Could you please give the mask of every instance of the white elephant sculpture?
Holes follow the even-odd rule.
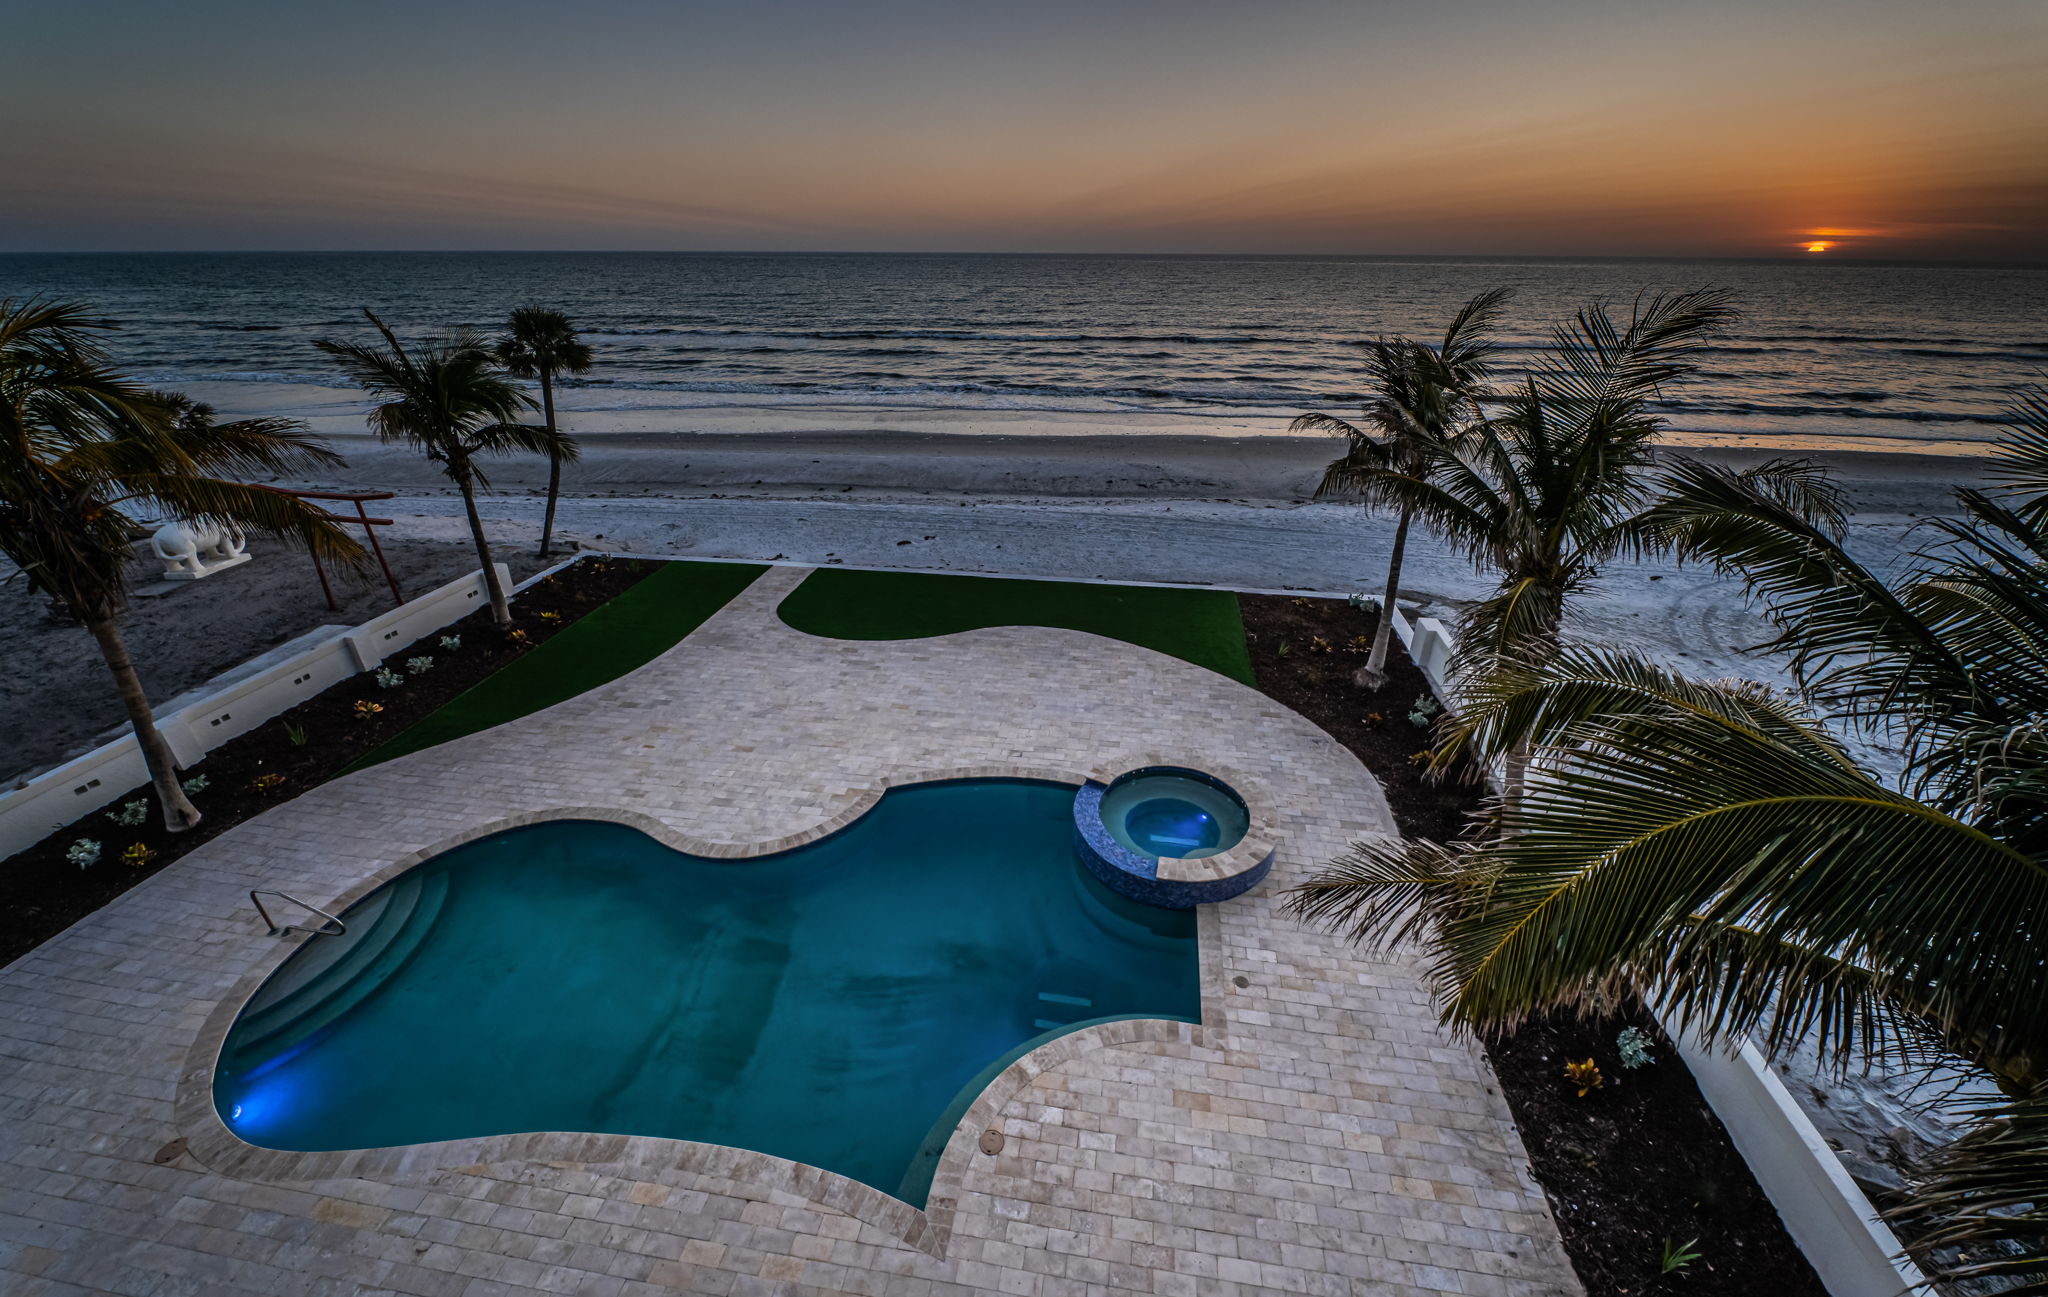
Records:
[[[239,529],[201,522],[173,521],[159,527],[150,540],[156,557],[165,564],[164,578],[168,580],[196,580],[249,559],[244,536]]]

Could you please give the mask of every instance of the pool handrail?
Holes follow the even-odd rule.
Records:
[[[346,934],[346,927],[341,919],[307,902],[275,889],[251,889],[249,895],[252,903],[267,926],[270,935],[281,937],[295,931],[305,932],[314,936],[326,935],[337,936]],[[266,894],[283,899],[321,917],[325,921],[318,929],[289,924],[280,926],[272,917],[259,897]],[[330,932],[328,924],[333,925]]]

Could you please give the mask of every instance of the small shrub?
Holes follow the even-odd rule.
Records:
[[[512,647],[523,648],[529,645],[530,637],[524,629],[515,629],[505,633],[505,639]]]
[[[550,610],[539,613],[537,618],[542,622],[551,626],[560,624],[563,618],[559,611]]]
[[[67,850],[65,858],[82,870],[98,862],[103,851],[99,841],[87,838],[83,838],[73,842]]]
[[[1409,715],[1410,722],[1419,728],[1426,728],[1432,724],[1437,714],[1441,709],[1439,704],[1431,695],[1423,694],[1417,697]]]
[[[1334,651],[1334,647],[1329,640],[1322,636],[1318,635],[1312,637],[1309,646],[1309,651],[1313,653],[1329,653]]]
[[[137,842],[125,849],[122,855],[123,861],[131,867],[143,867],[155,856],[156,852],[144,843]]]
[[[460,650],[462,642],[460,636],[452,635],[441,636],[438,642],[442,649],[451,651]]]
[[[1288,656],[1291,650],[1291,643],[1284,641],[1281,642],[1276,651],[1276,656],[1283,657]]]
[[[207,775],[199,775],[181,782],[181,790],[189,797],[204,791],[209,785],[210,781]]]
[[[1378,712],[1373,712],[1365,714],[1361,721],[1362,725],[1369,730],[1376,729],[1385,722],[1385,714]]]
[[[434,665],[434,660],[431,656],[421,655],[407,659],[406,666],[409,673],[413,675],[420,675],[432,669]]]
[[[305,746],[309,738],[308,732],[303,725],[288,721],[284,726],[287,739],[292,746],[299,747]]]
[[[382,705],[365,699],[353,702],[353,710],[358,719],[367,720],[384,711]]]
[[[1372,596],[1360,593],[1353,593],[1347,597],[1346,603],[1351,609],[1361,612],[1369,612],[1376,611],[1378,607],[1378,600]]]
[[[374,674],[374,678],[377,684],[385,688],[396,688],[404,683],[405,677],[399,673],[387,667],[379,667]]]
[[[286,780],[286,775],[276,772],[270,772],[257,776],[252,782],[252,787],[260,792],[269,792],[281,786]]]
[[[1291,604],[1296,607],[1305,608],[1311,606],[1311,601],[1305,597],[1296,597],[1291,600]]]
[[[116,811],[108,812],[106,818],[123,827],[135,827],[144,823],[148,815],[148,802],[144,799],[138,799],[125,804]]]
[[[1616,1043],[1623,1069],[1633,1070],[1654,1062],[1655,1058],[1649,1035],[1634,1027],[1628,1027],[1619,1032]]]
[[[1577,1096],[1583,1098],[1593,1090],[1604,1086],[1604,1078],[1594,1060],[1590,1058],[1576,1063],[1566,1060],[1565,1075],[1568,1083],[1577,1086]]]

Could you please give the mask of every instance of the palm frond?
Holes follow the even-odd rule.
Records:
[[[584,373],[592,366],[594,358],[591,348],[579,340],[573,325],[562,312],[540,306],[525,306],[514,310],[494,347],[498,359],[510,372],[521,378],[540,378],[543,374]]]
[[[1996,1062],[2001,1050],[2039,1039],[2048,1017],[2042,979],[2019,972],[2041,966],[2044,933],[2012,916],[2048,912],[2048,869],[1983,831],[1884,787],[1815,735],[1794,743],[1767,727],[1747,728],[1711,711],[1653,706],[1582,723],[1570,747],[1553,747],[1533,769],[1521,798],[1502,812],[1498,837],[1477,852],[1498,875],[1481,914],[1456,917],[1444,930],[1438,971],[1454,1019],[1491,1022],[1541,1006],[1573,1002],[1599,980],[1624,977],[1646,987],[1666,987],[1698,1006],[1708,1034],[1746,1034],[1762,1025],[1764,1004],[1821,995],[1842,965],[1868,970],[1876,989]],[[1775,960],[1740,969],[1701,959],[1732,931],[1779,944]],[[1755,698],[1731,698],[1725,712],[1756,715]]]
[[[1356,842],[1346,854],[1289,893],[1288,909],[1303,920],[1339,932],[1368,950],[1386,953],[1427,940],[1443,915],[1463,909],[1474,893],[1482,893],[1491,877],[1482,860],[1423,840],[1387,840]]]
[[[2037,526],[2048,520],[2048,387],[2032,384],[2021,386],[2005,409],[2004,433],[1993,446],[1989,467],[1989,475],[2008,494],[2016,497],[2012,509]]]
[[[580,456],[580,446],[574,437],[557,429],[552,430],[543,425],[512,423],[496,423],[473,429],[469,436],[469,444],[475,453],[486,454],[528,453],[553,456],[564,461],[574,461]]]
[[[1463,675],[1455,704],[1439,731],[1436,764],[1446,769],[1461,756],[1487,761],[1526,745],[1535,749],[1570,748],[1594,725],[1610,738],[1625,739],[1630,718],[1686,713],[1755,738],[1767,738],[1853,771],[1856,766],[1844,748],[1804,710],[1765,687],[1745,681],[1700,682],[1631,652],[1567,643],[1554,654],[1532,659],[1505,658],[1491,670]]]
[[[151,503],[164,513],[189,520],[217,523],[267,535],[303,547],[322,560],[360,569],[368,562],[366,551],[351,535],[315,504],[270,487],[177,474],[130,473],[122,479],[131,496]]]
[[[1935,1277],[1952,1282],[1988,1279],[1999,1294],[2048,1294],[2048,1085],[1976,1114],[1975,1128],[1936,1152],[1913,1176],[1906,1201],[1887,1214],[1907,1228],[1924,1264]]]
[[[1741,576],[1780,634],[1757,648],[1786,654],[1793,671],[1815,694],[1858,715],[1876,718],[1916,691],[1970,692],[1968,668],[1885,582],[1854,559],[1841,545],[1841,502],[1804,464],[1777,462],[1744,472],[1682,459],[1660,475],[1661,499],[1642,514],[1644,531],[1682,556]]]

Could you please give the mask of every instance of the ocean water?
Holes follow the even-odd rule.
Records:
[[[1746,319],[1706,354],[1701,374],[1665,393],[1677,440],[1963,452],[1994,434],[1999,404],[2015,384],[2048,378],[2048,269],[1807,262],[1418,258],[775,254],[330,254],[0,255],[0,298],[41,292],[89,302],[125,324],[113,345],[133,372],[163,386],[201,385],[223,409],[286,412],[352,403],[310,342],[359,332],[365,304],[410,335],[458,325],[489,329],[515,304],[546,303],[572,316],[597,352],[597,367],[563,394],[570,417],[611,415],[614,426],[683,430],[723,407],[859,412],[849,426],[878,426],[893,409],[921,416],[1001,412],[1006,432],[1051,431],[1121,419],[1137,431],[1279,432],[1299,409],[1345,407],[1359,394],[1355,341],[1374,334],[1435,331],[1470,294],[1499,285],[1514,287],[1509,359],[1541,346],[1549,327],[1586,301],[1713,284],[1734,290]]]

